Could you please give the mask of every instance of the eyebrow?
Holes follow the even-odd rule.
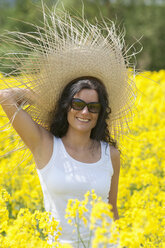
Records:
[[[80,100],[86,103],[86,104],[91,103],[101,103],[98,101],[87,102],[80,98],[76,98],[78,97],[74,98],[76,97],[71,98],[74,99]]]

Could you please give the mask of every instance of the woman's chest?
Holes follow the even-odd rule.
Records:
[[[75,196],[83,195],[89,190],[90,190],[94,189],[97,195],[101,196],[105,198],[109,192],[110,188],[111,180],[111,174],[109,170],[104,167],[104,165],[94,166],[92,169],[92,164],[89,168],[89,166],[85,167],[85,165],[76,166],[69,162],[65,160],[65,162],[53,167],[47,176],[46,182],[46,186],[49,192],[52,196],[58,194],[70,195]]]

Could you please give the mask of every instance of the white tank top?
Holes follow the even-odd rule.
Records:
[[[45,167],[41,169],[37,169],[43,193],[45,210],[50,211],[59,223],[62,228],[62,234],[59,238],[60,243],[67,243],[76,244],[77,240],[77,232],[72,233],[73,227],[67,223],[67,219],[65,219],[65,210],[67,205],[68,199],[77,199],[81,201],[84,200],[84,194],[88,191],[94,189],[96,194],[102,197],[102,200],[108,203],[108,197],[110,189],[111,184],[111,180],[113,173],[113,168],[110,153],[109,145],[105,142],[101,142],[101,156],[100,160],[94,163],[86,163],[80,162],[71,157],[67,152],[63,143],[61,139],[54,136],[53,152],[51,157],[48,163]],[[88,228],[83,225],[80,225],[80,232],[84,240],[88,239],[89,232]],[[90,203],[87,207],[90,208]],[[86,212],[86,217],[88,214]]]

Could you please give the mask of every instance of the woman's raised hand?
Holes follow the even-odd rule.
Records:
[[[30,104],[35,104],[33,103],[37,102],[37,97],[36,93],[34,93],[31,89],[19,88],[10,88],[8,89],[0,90],[0,103],[3,107],[8,105],[15,104],[17,107],[21,105]]]

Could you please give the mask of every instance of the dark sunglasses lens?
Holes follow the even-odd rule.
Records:
[[[81,110],[85,107],[85,103],[83,101],[76,99],[72,99],[72,108],[76,110]]]
[[[101,107],[100,103],[90,103],[92,104],[88,104],[88,110],[93,113],[99,113],[101,108]]]

